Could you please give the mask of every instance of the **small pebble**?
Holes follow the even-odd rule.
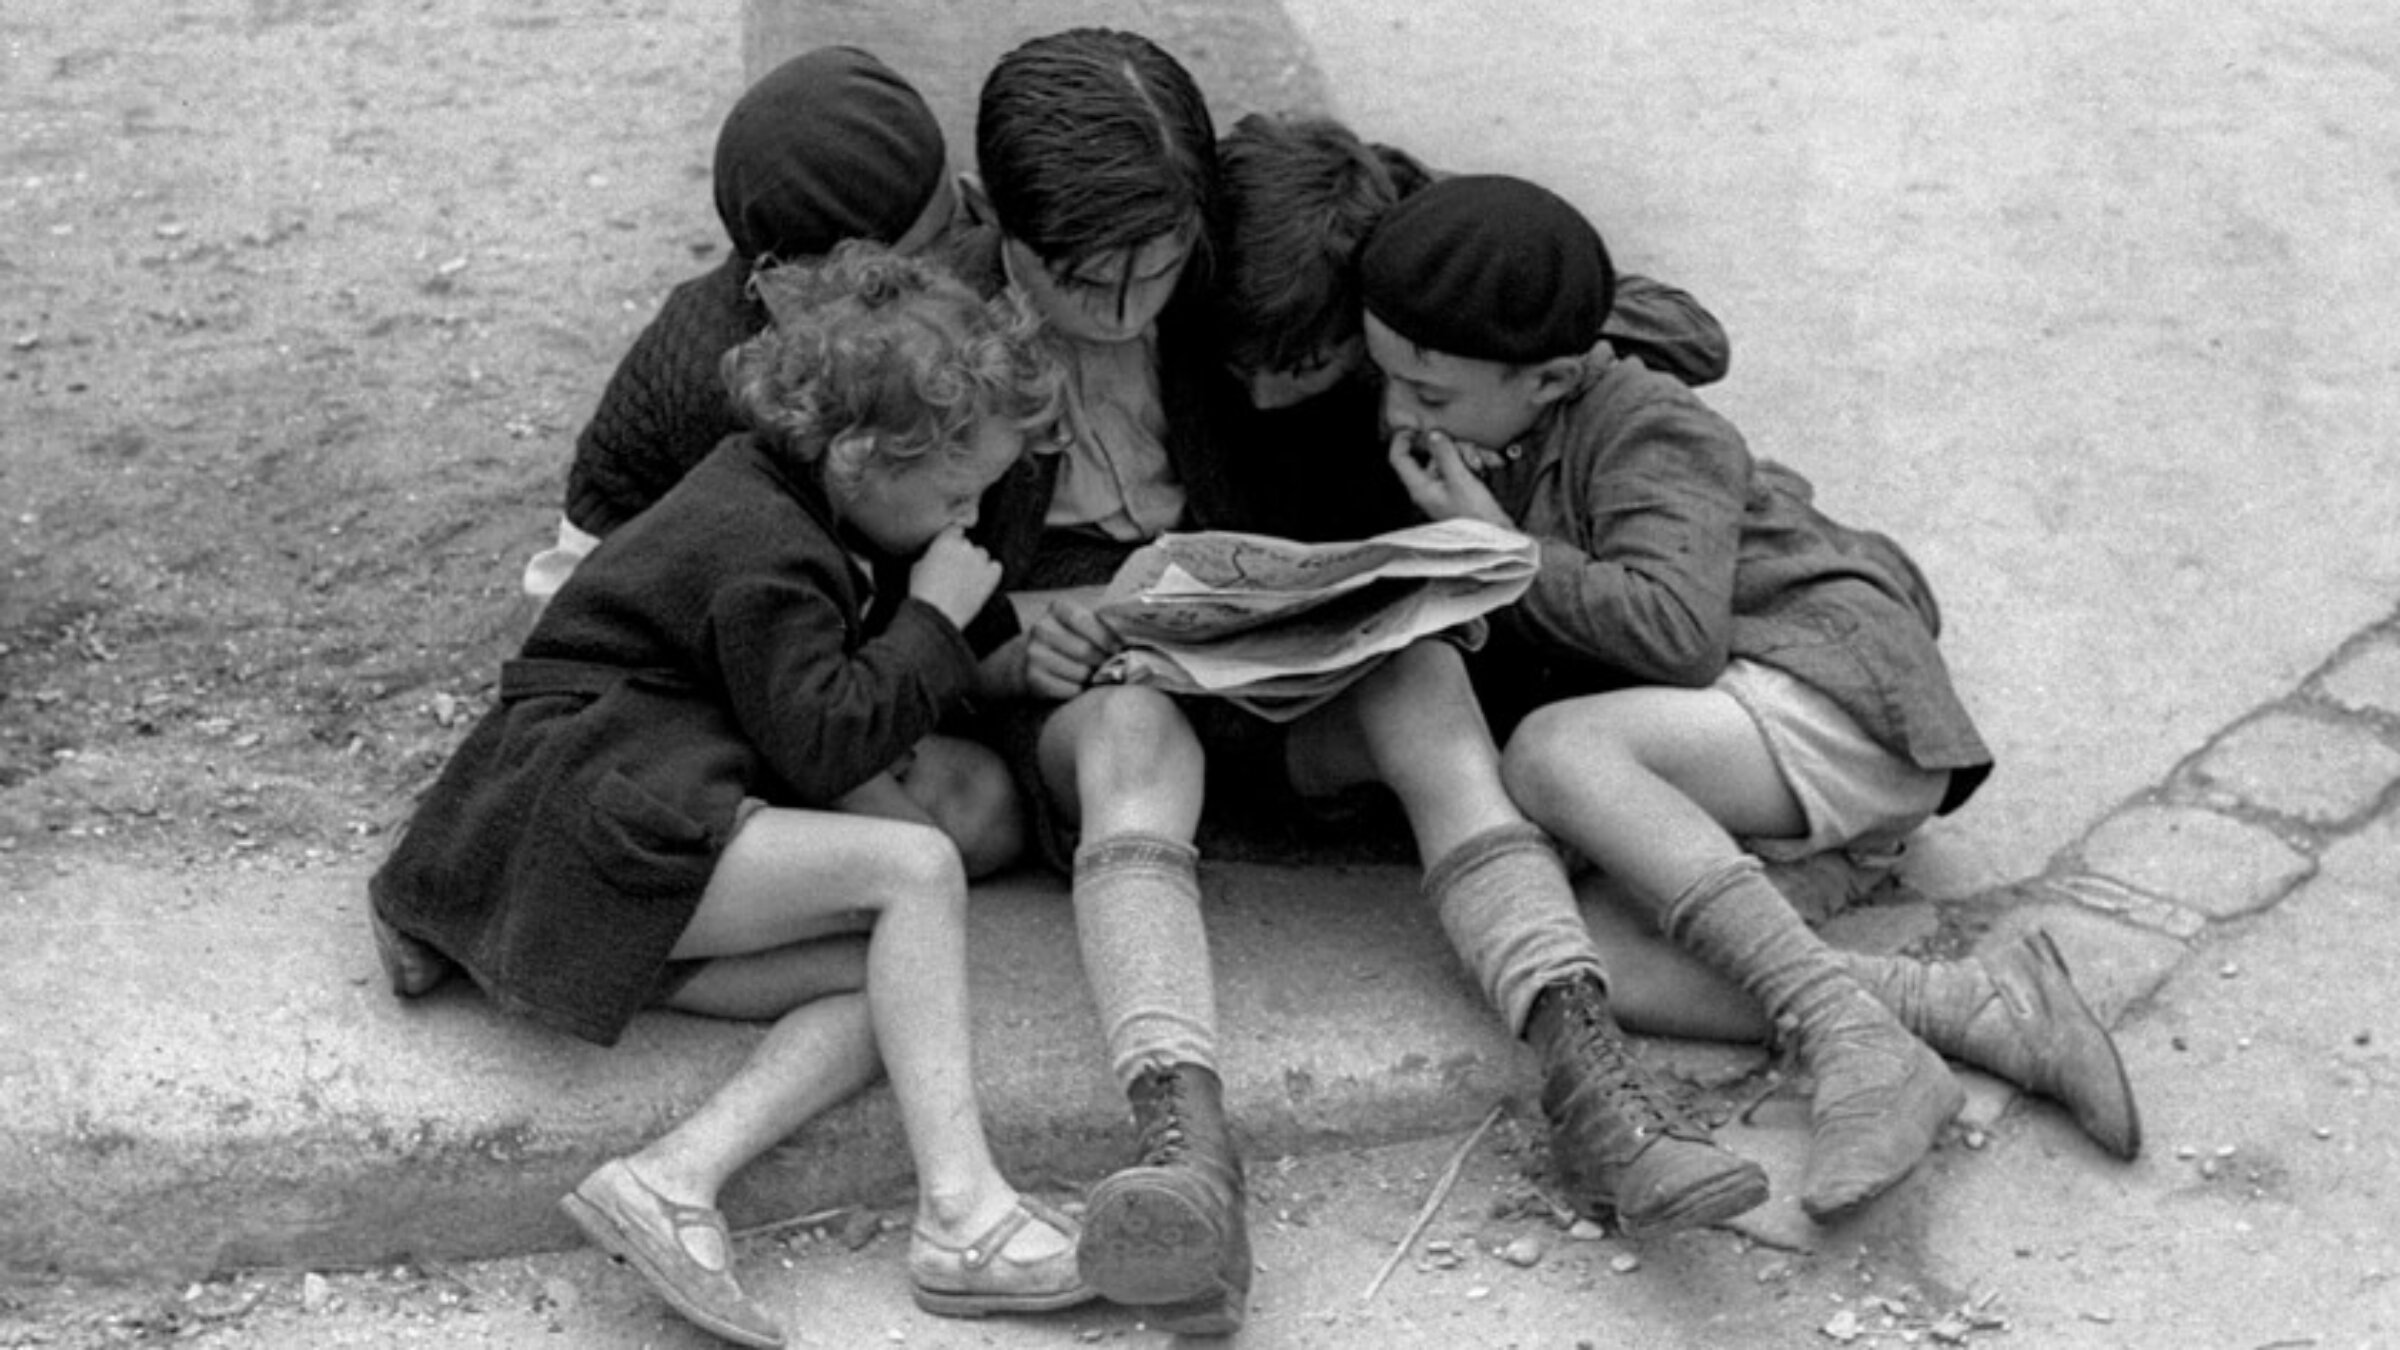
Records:
[[[1604,1225],[1587,1218],[1578,1218],[1568,1230],[1568,1236],[1571,1240],[1587,1242],[1600,1240],[1605,1238],[1607,1231]]]
[[[2197,1157],[2197,1150],[2187,1144],[2176,1148],[2174,1156],[2178,1159],[2187,1161]]]
[[[1544,1256],[1544,1248],[1539,1240],[1529,1235],[1516,1237],[1498,1252],[1502,1259],[1516,1266],[1529,1268],[1538,1264]]]
[[[2319,1140],[2329,1140],[2333,1134],[2331,1128],[2324,1126],[2318,1126],[2313,1131],[2313,1136]]]
[[[2229,979],[2238,976],[2240,972],[2238,964],[2232,962],[2228,962],[2220,967],[2219,972],[2220,977]]]
[[[1612,1271],[1620,1275],[1632,1273],[1640,1268],[1641,1262],[1637,1255],[1630,1253],[1622,1253],[1612,1258],[1609,1264]]]

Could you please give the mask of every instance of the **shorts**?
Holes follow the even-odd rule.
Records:
[[[1179,696],[1175,702],[1190,723],[1205,755],[1205,807],[1195,843],[1204,855],[1225,860],[1260,861],[1300,857],[1379,861],[1410,855],[1404,819],[1380,789],[1358,791],[1328,800],[1303,799],[1292,783],[1287,761],[1288,727],[1253,715],[1222,699]],[[1021,699],[985,708],[976,726],[962,731],[994,749],[1008,766],[1024,801],[1029,848],[1040,862],[1070,878],[1080,833],[1067,807],[1054,800],[1040,774],[1038,748],[1043,729],[1061,704]]]
[[[1757,725],[1783,778],[1803,809],[1807,832],[1799,838],[1742,840],[1745,849],[1770,862],[1786,862],[1839,849],[1865,864],[1879,858],[1885,868],[1896,862],[1905,838],[1935,813],[1949,787],[1949,771],[1923,769],[1879,745],[1826,694],[1775,667],[1737,658],[1712,686],[1731,695]]]

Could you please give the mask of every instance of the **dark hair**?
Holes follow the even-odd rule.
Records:
[[[1359,250],[1376,223],[1405,190],[1385,157],[1337,120],[1319,117],[1275,117],[1253,114],[1239,120],[1218,149],[1224,191],[1220,219],[1220,273],[1213,307],[1218,334],[1232,363],[1250,370],[1288,370],[1352,337],[1361,329],[1363,310],[1356,265]]]
[[[1078,28],[1027,42],[1001,57],[982,88],[977,115],[976,152],[980,175],[1001,229],[1054,267],[1067,272],[1095,256],[1131,249],[1160,236],[1197,226],[1192,270],[1205,271],[1209,224],[1218,192],[1215,135],[1205,100],[1189,73],[1173,57],[1140,35],[1101,28]]]
[[[1023,301],[1007,290],[988,300],[932,262],[891,253],[866,241],[849,241],[823,262],[775,265],[755,273],[751,285],[775,319],[766,331],[727,352],[722,365],[730,394],[747,419],[783,453],[821,468],[837,499],[852,490],[869,463],[965,452],[972,426],[981,416],[1002,415],[1032,436],[1045,435],[1060,415],[1064,377],[1056,358],[1038,339],[1039,321]],[[837,445],[850,432],[869,433],[865,440]]]

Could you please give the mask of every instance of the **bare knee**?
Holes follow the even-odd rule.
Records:
[[[963,916],[967,892],[967,878],[960,852],[947,835],[931,828],[917,827],[894,831],[893,843],[877,865],[874,881],[876,908],[887,910],[903,906],[948,908]]]
[[[1547,705],[1528,714],[1516,728],[1502,754],[1502,776],[1505,788],[1522,809],[1537,819],[1575,793],[1577,786],[1621,775],[1635,764],[1633,748],[1620,734],[1614,718],[1599,699]]]
[[[1188,720],[1170,697],[1146,688],[1119,687],[1090,690],[1077,701],[1090,700],[1082,709],[1073,751],[1076,779],[1083,797],[1172,790],[1199,779],[1203,766],[1203,752]]]
[[[1026,825],[1023,804],[1010,771],[997,754],[985,746],[947,736],[933,736],[920,743],[898,780],[903,790],[955,844],[968,877],[984,877],[1013,863],[1023,853]]]

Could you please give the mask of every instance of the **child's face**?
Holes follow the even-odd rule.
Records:
[[[1013,237],[1005,242],[1011,277],[1053,330],[1085,343],[1113,343],[1131,340],[1147,330],[1170,300],[1191,253],[1196,232],[1188,229],[1156,236],[1135,248],[1101,254],[1081,262],[1070,274],[1058,271]]]
[[[1364,339],[1354,334],[1329,347],[1319,349],[1291,367],[1280,369],[1250,369],[1238,366],[1230,368],[1255,408],[1269,411],[1293,406],[1334,388],[1366,362]]]
[[[1425,351],[1369,315],[1365,319],[1367,351],[1385,376],[1381,411],[1386,435],[1401,431],[1438,431],[1463,444],[1496,451],[1523,437],[1534,426],[1549,401],[1539,367],[1514,368],[1503,363]]]
[[[1023,434],[1005,418],[984,417],[975,424],[965,455],[940,452],[896,464],[879,460],[869,465],[853,495],[840,505],[843,519],[882,553],[893,558],[914,558],[948,527],[970,528],[976,523],[981,495],[1011,467],[1023,449]]]

